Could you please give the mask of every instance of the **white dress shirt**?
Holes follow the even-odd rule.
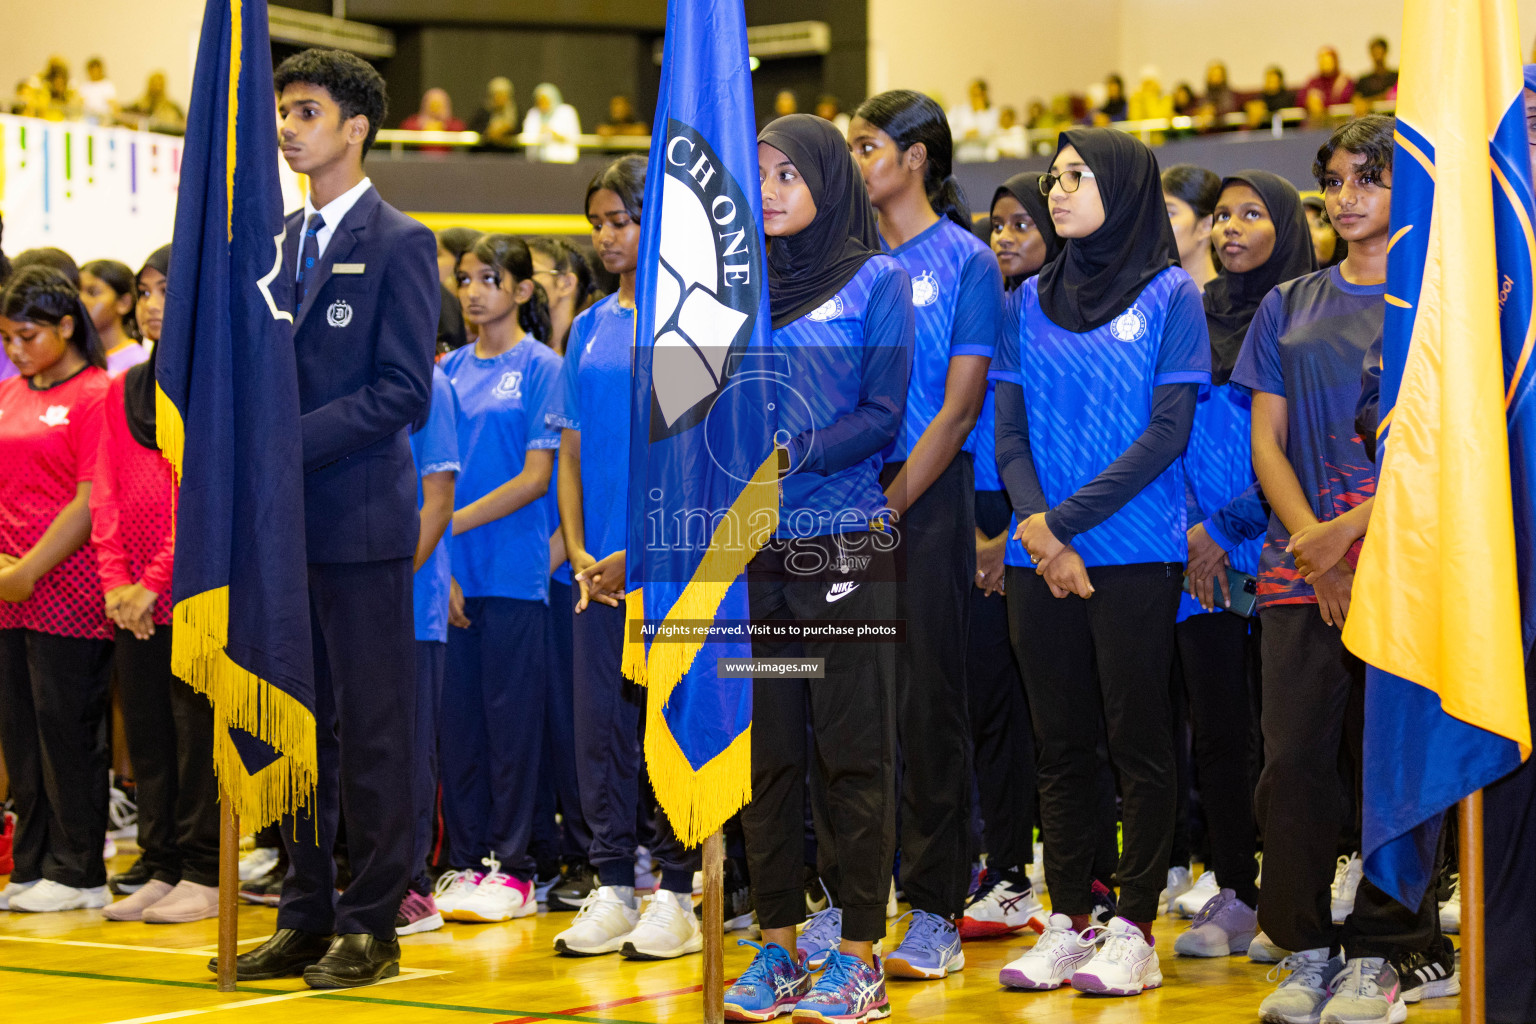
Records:
[[[302,259],[302,235],[314,213],[319,212],[325,221],[316,237],[318,249],[316,259],[317,267],[325,252],[338,224],[371,186],[371,180],[365,176],[359,183],[318,210],[313,205],[313,193],[306,196],[303,220],[300,227],[301,237],[299,252]],[[295,277],[299,274],[296,266]]]

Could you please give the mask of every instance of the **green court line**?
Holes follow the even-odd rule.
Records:
[[[581,1016],[531,1010],[505,1009],[403,1000],[350,994],[345,992],[329,992],[317,995],[312,998],[422,1009],[464,1012],[500,1016],[506,1018],[533,1018],[542,1020],[565,1021],[581,1024],[646,1024],[650,1023],[602,1017]],[[0,971],[15,973],[96,981],[129,983],[193,989],[211,993],[210,983],[106,975],[90,973],[0,965]],[[291,994],[286,990],[276,990],[238,986],[236,992],[263,996]]]

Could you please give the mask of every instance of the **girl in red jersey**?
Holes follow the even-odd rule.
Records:
[[[108,800],[105,719],[111,646],[90,534],[89,500],[98,452],[102,405],[108,382],[101,343],[75,287],[57,270],[36,266],[19,271],[0,295],[0,341],[19,375],[0,382],[0,738],[18,816],[11,881],[0,893],[0,909],[37,912],[103,907],[108,901],[103,857]]]
[[[115,626],[114,658],[138,796],[140,861],[129,872],[113,877],[112,887],[132,894],[103,911],[107,919],[170,923],[200,920],[217,915],[217,793],[212,768],[213,715],[210,703],[171,673],[171,594],[176,486],[171,465],[159,454],[154,425],[154,361],[152,357],[113,379],[106,396],[95,484],[91,492],[92,533],[107,616]],[[136,278],[137,310],[147,341],[158,342],[170,248],[165,245],[150,256]],[[122,879],[135,873],[131,889]]]

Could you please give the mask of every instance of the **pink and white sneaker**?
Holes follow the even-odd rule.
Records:
[[[1034,946],[1002,969],[999,975],[1000,982],[1007,987],[1035,990],[1050,990],[1059,988],[1071,978],[1078,967],[1085,965],[1095,956],[1105,931],[1095,927],[1086,928],[1080,933],[1073,929],[1071,917],[1060,914],[1051,914],[1044,932]]]
[[[484,876],[482,872],[467,869],[447,871],[439,878],[435,886],[434,901],[438,912],[447,920],[456,920],[456,913],[461,902],[473,893]]]
[[[480,880],[473,891],[457,903],[451,918],[457,921],[494,923],[533,915],[538,910],[532,882],[501,872],[498,859],[492,854],[481,862],[491,869]]]
[[[395,928],[397,935],[407,935],[428,932],[444,927],[444,919],[438,909],[433,896],[421,894],[408,889],[397,914]]]

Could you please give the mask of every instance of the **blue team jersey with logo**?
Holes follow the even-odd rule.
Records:
[[[779,537],[805,537],[862,531],[887,508],[879,477],[884,461],[881,454],[900,433],[914,334],[910,279],[900,263],[889,255],[873,255],[838,293],[814,310],[773,332],[772,343],[777,366],[775,406],[780,436],[789,438],[791,473],[782,480]]]
[[[975,427],[963,449],[974,453],[974,490],[978,492],[1005,490],[996,461],[995,381],[989,377],[984,402]],[[1022,303],[1022,288],[1016,288],[1004,296],[1001,328],[999,332],[1000,346],[1016,336],[1018,318]]]
[[[1187,449],[1181,461],[1186,483],[1186,498],[1190,525],[1205,522],[1207,532],[1227,551],[1229,564],[1237,571],[1257,576],[1265,519],[1257,495],[1248,495],[1255,482],[1251,456],[1251,395],[1241,387],[1231,384],[1201,386]],[[1190,594],[1184,593],[1181,600],[1179,619],[1206,612]]]
[[[937,222],[889,253],[905,267],[912,281],[915,333],[904,426],[887,461],[904,461],[942,407],[950,359],[961,355],[994,356],[1003,319],[1003,279],[994,254],[980,239],[943,216]]]
[[[1155,387],[1167,384],[1207,384],[1210,379],[1209,340],[1199,292],[1183,268],[1169,267],[1154,278],[1124,312],[1099,328],[1079,335],[1053,323],[1039,307],[1037,278],[1022,284],[1019,329],[999,350],[991,372],[992,379],[1022,385],[1034,468],[1047,501],[1053,509],[1088,484],[1130,447],[1150,425]],[[1177,460],[1106,520],[1071,542],[1087,566],[1185,561],[1187,553],[1184,475]],[[1024,566],[1032,564],[1014,534],[1017,522],[1011,525],[1005,564]]]
[[[1319,522],[1332,520],[1375,494],[1376,472],[1354,427],[1355,408],[1361,392],[1361,368],[1368,350],[1383,330],[1386,285],[1350,285],[1336,266],[1283,283],[1268,294],[1255,315],[1231,378],[1242,386],[1286,398],[1288,434],[1286,456]],[[1316,602],[1316,594],[1297,571],[1293,557],[1285,552],[1291,534],[1272,512],[1260,560],[1258,607]],[[1362,542],[1357,541],[1344,558],[1351,568],[1356,564]]]
[[[635,327],[635,309],[620,307],[616,293],[607,297],[575,318],[569,337],[559,393],[549,416],[551,430],[569,429],[581,432],[580,470],[583,499],[584,544],[588,553],[598,561],[626,546],[629,464],[631,361]]]
[[[438,472],[458,472],[460,467],[457,433],[457,399],[452,385],[440,366],[434,366],[428,418],[423,427],[411,434],[411,447],[418,475],[418,511],[425,500],[419,479]],[[417,641],[446,642],[450,572],[451,523],[433,552],[414,574],[413,591],[415,637]]]
[[[559,432],[546,425],[548,407],[559,381],[562,357],[529,335],[507,352],[490,359],[478,358],[473,343],[448,354],[441,363],[459,398],[460,413],[458,435],[462,469],[457,480],[455,503],[461,509],[515,478],[523,470],[527,451],[557,449]],[[466,597],[500,597],[547,601],[548,539],[553,527],[547,501],[540,498],[507,515],[455,537],[451,549],[453,573]]]

